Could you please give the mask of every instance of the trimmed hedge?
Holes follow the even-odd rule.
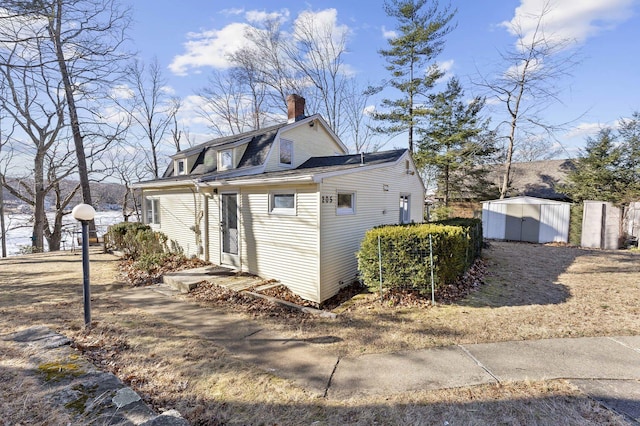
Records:
[[[360,274],[364,284],[374,291],[380,290],[378,236],[382,255],[383,288],[400,288],[417,290],[423,294],[431,290],[431,278],[429,236],[431,234],[433,250],[434,276],[436,288],[455,281],[460,276],[469,268],[480,254],[482,243],[482,235],[481,222],[476,219],[452,219],[439,223],[418,224],[378,227],[370,230],[366,233],[357,256]]]
[[[467,258],[468,268],[472,265],[476,258],[480,257],[483,245],[483,235],[482,220],[473,218],[452,218],[432,223],[437,224],[462,227],[472,243],[468,247]]]

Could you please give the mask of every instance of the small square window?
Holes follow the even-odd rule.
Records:
[[[295,215],[296,209],[296,200],[295,193],[271,193],[270,196],[270,213],[281,214]]]
[[[230,149],[228,150],[224,150],[220,152],[220,163],[218,169],[221,170],[228,170],[233,168],[233,151],[234,150]]]
[[[293,153],[293,142],[289,140],[281,139],[279,145],[279,163],[283,165],[292,165]]]
[[[337,209],[336,211],[338,215],[342,215],[353,214],[355,213],[355,193],[339,192],[337,196]]]

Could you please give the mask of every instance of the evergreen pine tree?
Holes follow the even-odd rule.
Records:
[[[417,163],[422,166],[435,166],[438,172],[438,191],[447,207],[453,195],[464,192],[474,195],[474,198],[482,198],[487,192],[489,186],[485,177],[487,168],[477,167],[488,159],[495,151],[492,133],[487,130],[489,121],[480,115],[486,100],[477,96],[467,103],[464,98],[464,92],[457,78],[449,79],[445,92],[430,95],[426,112],[427,126],[419,131],[420,139],[416,156]]]
[[[611,128],[603,128],[597,136],[588,138],[585,150],[582,156],[575,161],[575,168],[567,176],[567,182],[559,187],[560,192],[566,193],[576,202],[581,202],[585,200],[591,200],[608,201],[616,203],[621,201],[627,184],[625,176],[621,173],[623,161],[623,152],[622,147],[617,145],[617,136]]]
[[[414,131],[425,114],[425,108],[421,105],[434,84],[444,74],[432,60],[443,50],[443,38],[454,28],[449,24],[457,11],[450,12],[450,5],[441,10],[437,0],[389,0],[384,2],[384,9],[387,15],[397,20],[397,36],[389,39],[389,48],[378,51],[388,63],[386,68],[391,74],[388,84],[402,94],[394,100],[385,98],[382,102],[383,110],[374,114],[374,118],[388,124],[375,128],[379,133],[397,134],[408,130],[408,146],[410,151],[414,153]]]

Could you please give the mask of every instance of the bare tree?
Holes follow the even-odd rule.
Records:
[[[130,13],[119,6],[117,0],[41,0],[35,1],[5,0],[2,19],[11,24],[3,26],[12,30],[2,34],[3,46],[16,46],[32,56],[36,51],[41,62],[28,65],[44,68],[47,72],[55,73],[66,102],[65,106],[74,143],[78,173],[84,202],[92,204],[88,162],[87,158],[96,157],[105,151],[107,145],[118,138],[101,128],[105,121],[101,114],[101,100],[106,98],[106,88],[119,78],[121,61],[126,58],[121,48],[129,22]],[[116,132],[121,131],[120,127],[116,125]],[[91,230],[96,230],[92,221]],[[10,63],[14,67],[23,65]]]
[[[359,86],[355,79],[345,82],[345,94],[342,105],[342,109],[344,118],[344,130],[342,138],[355,153],[377,151],[380,147],[374,141],[374,137],[375,133],[372,127],[373,118],[371,113],[368,109],[371,92]]]
[[[171,131],[170,125],[173,125],[181,104],[178,99],[170,95],[167,89],[166,80],[163,76],[158,61],[154,58],[148,67],[139,61],[135,61],[128,69],[127,80],[131,87],[131,92],[119,97],[121,90],[116,90],[112,98],[129,116],[131,122],[136,124],[128,130],[134,133],[140,133],[147,143],[141,144],[142,151],[148,153],[147,164],[150,171],[154,178],[160,177],[159,160],[161,153],[161,146],[168,142],[167,137]],[[129,86],[123,90],[128,92]]]
[[[219,136],[242,133],[249,130],[259,129],[264,121],[259,117],[265,113],[260,108],[260,104],[251,100],[251,94],[246,90],[247,86],[242,78],[237,78],[233,71],[215,71],[208,77],[208,85],[197,92],[204,102],[199,109],[199,114],[208,121],[209,128]],[[236,69],[238,74],[247,75],[246,69],[242,71]]]
[[[493,97],[506,109],[507,117],[501,124],[505,129],[506,144],[504,152],[505,163],[499,198],[503,198],[508,194],[512,162],[520,141],[526,140],[530,143],[540,139],[541,132],[549,138],[565,125],[545,122],[541,117],[541,112],[548,108],[551,103],[561,102],[558,94],[562,91],[558,86],[560,79],[569,75],[571,70],[576,64],[576,53],[569,49],[574,41],[566,38],[560,39],[544,32],[544,23],[552,9],[547,1],[538,15],[534,17],[536,25],[530,33],[525,33],[520,22],[513,23],[510,30],[517,38],[516,46],[501,55],[501,64],[507,66],[507,71],[503,70],[496,79],[483,78],[480,84],[489,90]]]
[[[113,165],[112,176],[117,177],[119,181],[125,188],[125,190],[120,201],[124,221],[128,221],[131,216],[141,218],[140,201],[131,186],[135,182],[141,181],[148,177],[143,169],[138,166],[143,161],[140,151],[130,146],[120,146],[109,152],[107,160],[109,164]]]
[[[314,96],[317,100],[320,112],[333,130],[341,137],[343,132],[342,117],[342,101],[348,79],[347,70],[343,60],[346,50],[348,33],[346,27],[336,26],[330,22],[318,20],[316,15],[310,12],[303,12],[298,17],[295,23],[293,32],[294,44],[284,44],[287,56],[300,75],[302,80],[314,88]]]
[[[47,154],[57,142],[65,126],[64,117],[65,100],[60,95],[60,86],[52,82],[44,67],[36,66],[43,61],[41,56],[37,56],[28,62],[21,58],[23,51],[18,45],[14,44],[11,50],[2,52],[2,61],[4,65],[0,68],[0,75],[6,83],[8,95],[0,99],[2,108],[21,130],[31,145],[25,151],[30,153],[33,164],[32,174],[27,175],[33,186],[29,187],[23,179],[21,184],[27,192],[27,196],[4,181],[4,185],[12,194],[34,207],[33,247],[40,252],[43,248],[45,220],[45,200],[48,189],[46,185],[46,166]],[[18,61],[24,66],[19,67],[11,66]]]

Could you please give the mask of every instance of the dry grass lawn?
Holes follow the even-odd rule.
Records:
[[[83,331],[80,255],[68,253],[33,255],[0,260],[0,334],[4,335],[31,325],[46,325],[74,339],[94,362],[119,376],[158,409],[176,408],[194,424],[446,424],[623,424],[622,420],[597,405],[565,381],[516,383],[331,401],[313,396],[295,385],[234,358],[210,342],[120,302],[110,295],[120,287],[116,277],[116,261],[112,256],[92,252],[93,327],[89,334]],[[322,349],[350,355],[465,343],[554,337],[640,334],[640,253],[588,251],[572,248],[495,242],[486,253],[489,269],[485,287],[459,303],[421,310],[380,306],[373,295],[361,296],[343,309],[338,320],[308,319],[296,322],[260,317],[255,320],[293,336],[308,337],[333,335],[341,338],[340,342],[322,345]],[[51,405],[46,388],[24,365],[25,353],[9,342],[0,340],[0,407],[4,424],[66,424],[65,410]]]

